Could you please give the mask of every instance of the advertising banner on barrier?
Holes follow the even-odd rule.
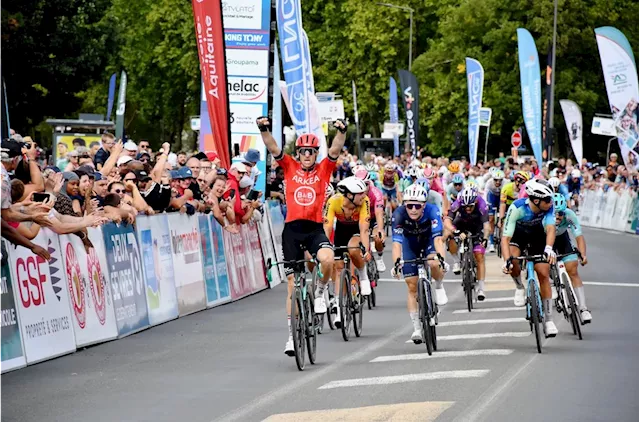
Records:
[[[24,352],[20,330],[18,314],[15,301],[14,291],[8,257],[8,247],[12,246],[2,241],[1,284],[1,307],[2,321],[0,337],[1,341],[1,371],[2,373],[26,366],[26,358]]]
[[[270,213],[266,212],[263,216],[261,221],[257,223],[259,231],[259,236],[265,264],[270,260],[275,263],[277,260],[273,243],[273,237],[271,233]],[[271,279],[269,282],[269,287],[272,288],[281,283],[282,279],[276,266],[266,271],[271,271]]]
[[[12,278],[15,282],[15,301],[18,311],[18,320],[23,337],[24,347],[27,363],[31,364],[75,351],[76,343],[72,325],[68,294],[65,284],[65,278],[57,235],[47,229],[42,229],[32,242],[48,250],[51,255],[49,263],[26,248],[13,245],[9,246],[9,260]]]
[[[271,201],[267,201],[269,214],[270,214],[271,232],[272,235],[275,253],[278,261],[284,260],[282,244],[282,233],[284,229],[284,223],[285,219],[278,201],[269,200]],[[282,279],[284,280],[284,274],[282,266],[277,266],[278,270]]]
[[[145,287],[150,325],[156,325],[178,317],[178,303],[174,278],[173,257],[167,215],[162,214],[151,216],[137,216],[136,224],[146,283]]]
[[[215,262],[210,225],[209,215],[198,215],[198,219],[200,238],[200,246],[202,262],[203,274],[205,285],[207,307],[214,305],[219,299],[215,273]]]
[[[177,292],[179,315],[183,316],[206,308],[205,289],[200,247],[200,237],[197,216],[190,216],[174,213],[167,215],[172,245],[173,263],[176,272],[175,283]]]
[[[218,290],[219,303],[226,302],[231,300],[229,276],[227,268],[227,261],[225,255],[226,254],[223,236],[223,229],[210,215],[210,221],[212,240],[212,244],[215,262],[215,268],[216,282]]]
[[[75,234],[59,236],[61,251],[64,263],[63,272],[65,276],[66,286],[69,293],[69,299],[77,348],[113,339],[118,336],[118,329],[116,324],[114,307],[112,299],[111,291],[107,286],[106,279],[100,270],[95,270],[96,263],[100,265],[94,247],[88,254],[81,239]]]
[[[252,292],[258,291],[267,287],[266,276],[264,270],[264,264],[263,255],[260,242],[257,223],[250,221],[249,223],[244,225],[245,230],[240,230],[243,234],[247,248],[245,248],[245,252],[250,252],[248,261],[249,261],[250,272],[251,276],[250,281]]]
[[[231,296],[233,301],[253,293],[266,287],[265,277],[261,266],[259,273],[255,268],[256,262],[254,258],[255,249],[252,248],[252,242],[249,235],[250,230],[256,231],[255,224],[250,228],[251,224],[241,225],[239,234],[233,234],[223,231],[228,268],[231,282]],[[256,238],[257,246],[259,250],[259,242]],[[258,257],[260,264],[262,260],[261,256]],[[257,252],[261,255],[261,251]]]
[[[102,227],[106,256],[119,336],[123,337],[149,327],[149,321],[145,290],[145,285],[140,252],[135,233],[131,225],[117,225],[111,222]]]

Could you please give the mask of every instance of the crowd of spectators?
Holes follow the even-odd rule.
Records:
[[[69,151],[67,145],[58,143],[56,161],[42,157],[42,150],[29,138],[16,135],[2,141],[2,236],[12,242],[29,248],[46,259],[49,253],[31,242],[38,234],[41,227],[48,227],[58,234],[74,234],[80,237],[87,248],[92,246],[87,235],[87,228],[110,222],[134,225],[137,215],[152,215],[165,212],[196,213],[210,213],[225,230],[234,233],[239,232],[239,225],[260,218],[262,192],[252,189],[260,173],[256,166],[261,157],[259,151],[251,148],[228,168],[224,168],[215,152],[189,154],[183,151],[172,152],[169,143],[164,143],[158,151],[153,151],[148,141],[119,140],[109,133],[103,133],[100,142],[93,142],[87,147],[82,137],[73,141],[74,150]]]

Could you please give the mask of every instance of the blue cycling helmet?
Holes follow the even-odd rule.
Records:
[[[430,189],[430,182],[427,178],[421,177],[416,180],[415,184],[421,185],[425,190],[428,193]]]
[[[565,196],[559,193],[555,193],[553,197],[554,211],[557,213],[566,211],[567,207],[567,204]]]
[[[458,173],[453,176],[452,181],[453,184],[463,184],[464,182],[464,176],[461,174]]]

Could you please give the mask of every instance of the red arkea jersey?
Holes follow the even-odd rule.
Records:
[[[290,222],[298,220],[307,220],[319,223],[323,223],[323,206],[326,189],[337,162],[326,157],[314,166],[312,170],[308,171],[302,169],[301,164],[294,159],[290,155],[283,154],[282,158],[277,159],[278,164],[284,169],[285,192],[287,210],[287,214],[285,222]]]

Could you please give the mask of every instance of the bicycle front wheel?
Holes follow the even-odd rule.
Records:
[[[529,292],[527,300],[528,300],[530,307],[530,323],[532,324],[535,334],[537,349],[538,353],[542,353],[541,343],[540,324],[540,312],[538,298],[539,294],[537,288],[535,280],[529,280]]]
[[[314,313],[314,297],[313,292],[307,292],[306,299],[305,313],[306,329],[306,345],[310,364],[315,364],[316,358],[316,352],[318,328],[320,324],[320,321],[323,321],[323,315]]]
[[[305,338],[306,324],[305,319],[304,304],[302,300],[300,288],[295,287],[292,293],[291,300],[291,330],[294,346],[295,357],[297,366],[300,371],[304,370],[305,364]]]
[[[570,320],[572,325],[574,334],[578,335],[578,339],[582,340],[582,334],[580,325],[579,312],[577,304],[572,290],[566,273],[562,273],[562,282],[564,283],[567,297],[570,316]]]
[[[471,312],[473,308],[473,284],[472,275],[470,267],[470,263],[465,259],[464,263],[465,262],[463,270],[463,276],[464,292],[466,297],[467,307],[469,312]]]
[[[342,320],[341,323],[341,330],[344,341],[349,341],[351,329],[352,316],[351,309],[351,275],[347,269],[343,269],[340,278],[341,288],[340,286],[339,305]]]
[[[355,274],[352,278],[351,290],[351,299],[353,316],[354,332],[357,337],[361,337],[362,329],[364,305],[363,298],[361,294],[361,290],[359,277]]]
[[[418,279],[418,296],[419,316],[421,324],[422,332],[422,339],[426,346],[428,355],[432,355],[433,351],[433,345],[431,335],[432,334],[429,325],[429,317],[427,301],[427,293],[426,291],[428,280],[420,278],[422,279]]]

